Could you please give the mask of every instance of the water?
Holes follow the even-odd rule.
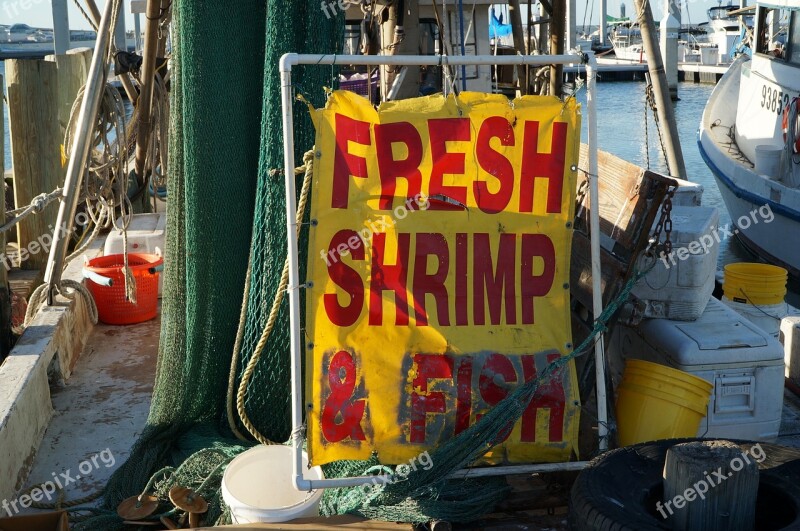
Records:
[[[631,82],[597,83],[598,144],[600,148],[644,168],[648,167],[655,172],[668,174],[652,112],[645,113],[645,82]],[[681,147],[689,180],[702,185],[704,189],[702,201],[704,205],[718,208],[720,215],[720,225],[730,224],[730,219],[713,176],[701,158],[697,144],[697,132],[704,107],[715,86],[708,84],[679,83],[679,100],[674,106]],[[725,242],[720,251],[720,265],[736,261],[749,260],[753,258],[734,238]],[[585,89],[577,97],[584,104],[586,99]]]
[[[598,144],[601,149],[643,167],[648,167],[648,155],[650,169],[657,172],[667,174],[667,166],[660,146],[652,112],[645,116],[645,82],[630,82],[597,83]],[[674,104],[675,115],[680,142],[689,181],[703,185],[702,205],[715,207],[719,210],[721,226],[730,225],[731,221],[714,177],[702,159],[697,144],[697,133],[704,108],[715,86],[708,84],[679,83],[678,89],[679,101]],[[718,268],[722,268],[725,264],[744,261],[757,261],[756,257],[743,247],[736,238],[730,238],[721,242]],[[796,306],[800,305],[800,285],[790,280],[787,301]],[[585,89],[577,96],[581,103],[586,103]],[[645,120],[648,126],[645,134]]]

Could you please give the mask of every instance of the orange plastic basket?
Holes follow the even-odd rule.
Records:
[[[151,254],[128,254],[129,266],[136,281],[137,304],[134,304],[127,300],[125,295],[124,266],[124,256],[120,254],[109,255],[91,259],[83,269],[111,281],[109,286],[102,285],[86,277],[86,286],[94,298],[98,311],[99,320],[107,324],[119,325],[143,322],[154,318],[158,311],[158,288],[160,267],[163,263],[163,257]]]

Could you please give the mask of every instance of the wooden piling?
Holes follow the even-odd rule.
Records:
[[[60,127],[62,143],[73,104],[80,89],[86,82],[93,51],[89,48],[79,48],[68,51],[66,55],[47,55],[44,60],[56,63],[58,74],[58,119]]]
[[[34,197],[42,193],[49,193],[62,184],[63,178],[60,147],[63,139],[59,122],[59,106],[58,71],[55,63],[42,60],[6,60],[10,138],[13,165],[15,205],[19,207],[29,205]],[[24,269],[41,269],[47,261],[47,253],[42,245],[52,233],[58,210],[57,203],[52,203],[41,212],[26,218],[17,225],[17,239],[20,251],[19,266]]]
[[[700,531],[750,531],[754,528],[756,504],[759,481],[758,465],[753,457],[743,452],[739,445],[729,441],[697,441],[675,445],[667,451],[663,477],[664,493],[663,506],[656,505],[673,530]]]

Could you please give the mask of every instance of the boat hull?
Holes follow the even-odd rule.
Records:
[[[789,209],[784,205],[760,196],[738,185],[736,181],[742,181],[743,174],[754,181],[763,178],[751,171],[739,171],[736,177],[726,174],[709,155],[703,142],[698,142],[700,153],[714,176],[732,222],[731,232],[745,247],[764,260],[786,268],[792,276],[800,278],[800,247],[790,240],[800,232],[800,212]]]
[[[800,246],[795,241],[800,232],[800,190],[784,180],[786,176],[779,170],[770,175],[763,175],[754,169],[751,142],[767,144],[772,135],[772,122],[759,115],[750,120],[749,116],[740,116],[744,108],[749,113],[752,89],[749,85],[751,66],[749,58],[737,59],[718,83],[706,105],[698,134],[698,147],[702,157],[714,176],[732,222],[731,232],[751,251],[764,260],[786,268],[793,277],[800,278]],[[754,124],[766,129],[754,132]],[[767,119],[777,120],[776,114],[772,113]],[[758,137],[752,140],[742,132]],[[748,128],[747,120],[754,122]]]
[[[714,175],[734,227],[734,234],[744,246],[754,254],[766,261],[784,267],[795,277],[800,278],[800,246],[787,241],[788,236],[800,234],[800,212],[796,219],[776,213],[774,206],[762,198],[749,197],[736,188],[730,180],[712,171]],[[762,215],[768,206],[771,214]],[[773,214],[774,220],[767,222]]]

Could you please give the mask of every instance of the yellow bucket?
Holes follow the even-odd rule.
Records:
[[[654,440],[696,436],[702,419],[706,416],[708,404],[713,385],[701,378],[679,370],[654,363],[632,359],[627,361],[622,381],[618,389],[616,408],[619,442],[623,446]]]
[[[723,290],[725,297],[731,301],[759,305],[769,305],[782,303],[786,294],[787,270],[778,266],[756,263],[735,263],[726,265],[724,269],[724,277]]]

